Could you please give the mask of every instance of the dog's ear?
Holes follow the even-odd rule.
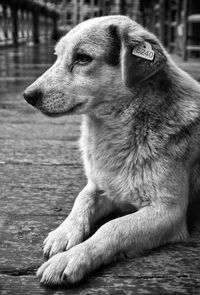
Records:
[[[121,64],[122,70],[122,78],[124,82],[127,87],[132,87],[136,84],[147,79],[156,73],[163,68],[166,63],[167,59],[165,54],[161,46],[157,40],[155,36],[147,32],[140,26],[136,24],[137,25],[133,25],[133,28],[129,27],[127,31],[122,36]]]

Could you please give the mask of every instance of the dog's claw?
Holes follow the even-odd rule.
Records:
[[[48,239],[48,235],[44,241],[43,240],[43,245],[45,245]]]

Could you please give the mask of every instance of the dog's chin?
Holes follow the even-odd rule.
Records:
[[[85,102],[83,103],[78,103],[75,105],[66,110],[61,110],[61,111],[45,109],[45,108],[41,106],[37,107],[42,113],[49,117],[58,117],[68,115],[78,115],[82,114],[86,112],[86,106],[85,108],[86,103]]]

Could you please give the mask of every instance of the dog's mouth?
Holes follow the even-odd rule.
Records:
[[[82,103],[84,102],[79,102],[81,103],[78,103],[70,108],[68,111],[66,111],[67,114],[71,114],[81,110],[84,108],[85,103],[86,102]]]
[[[85,104],[86,104],[85,102],[82,102],[78,103],[74,105],[70,106],[70,108],[69,109],[58,112],[56,111],[52,111],[44,110],[43,108],[39,108],[42,112],[43,113],[48,116],[51,117],[57,117],[67,115],[77,114],[81,114],[83,112]]]

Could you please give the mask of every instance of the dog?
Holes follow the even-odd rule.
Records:
[[[93,270],[114,260],[117,256],[133,257],[151,249],[167,243],[184,241],[188,236],[186,213],[191,196],[199,191],[200,183],[199,177],[200,165],[199,157],[200,127],[200,84],[175,64],[156,37],[137,23],[125,16],[105,16],[84,21],[66,34],[55,47],[57,61],[23,93],[28,103],[50,117],[78,114],[82,115],[80,146],[88,182],[76,199],[71,213],[58,228],[50,232],[44,243],[44,255],[50,258],[38,269],[37,275],[44,285],[58,285],[78,282]],[[99,219],[113,212],[117,208],[121,208],[124,215],[104,223],[91,237],[91,227]]]

